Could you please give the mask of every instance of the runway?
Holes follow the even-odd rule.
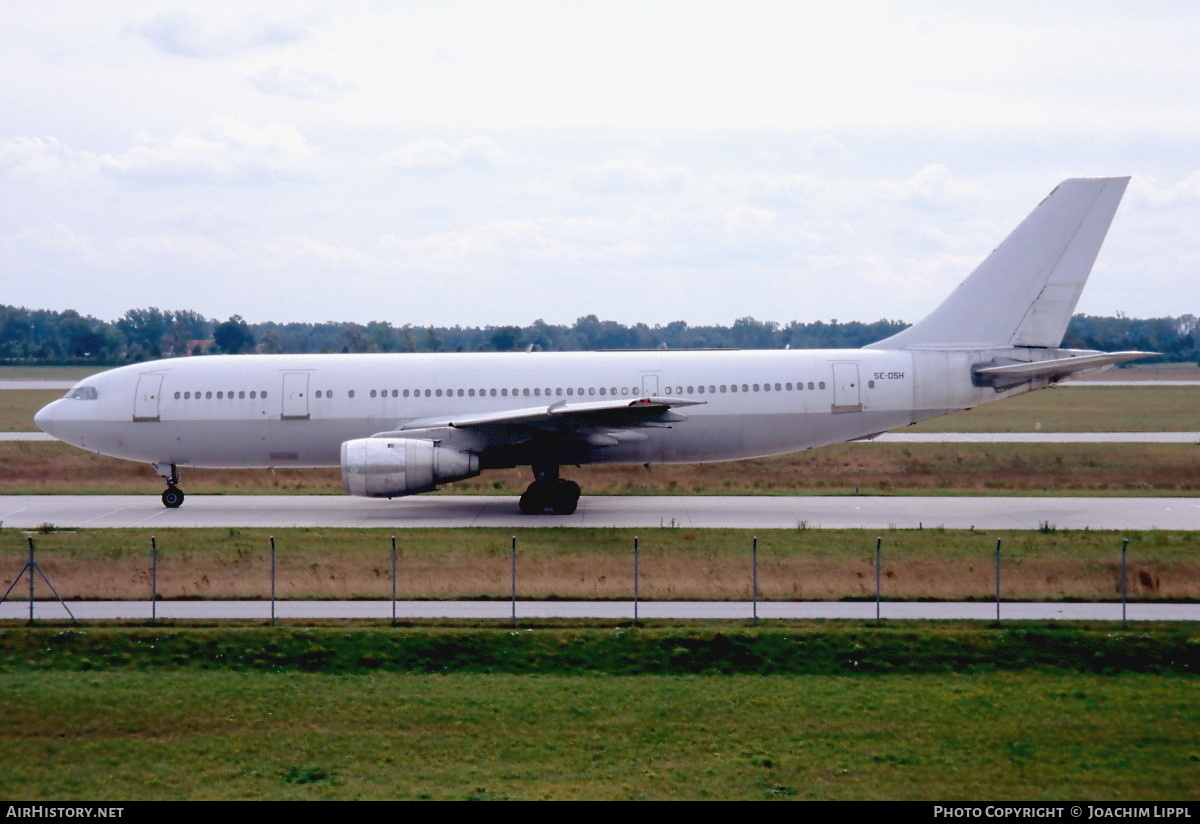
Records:
[[[270,621],[273,607],[269,601],[158,601],[155,616],[162,620],[233,620]],[[298,601],[276,601],[273,611],[276,619],[391,620],[392,601]],[[513,620],[513,606],[511,601],[396,601],[396,620],[428,619]],[[633,601],[516,601],[516,620],[589,618],[618,621],[634,620]],[[1122,621],[1121,603],[1071,603],[1001,602],[1000,620]],[[880,618],[894,620],[997,620],[996,602],[883,602],[880,606]],[[644,601],[637,604],[637,620],[670,619],[749,620],[756,614],[753,602],[702,602]],[[875,602],[769,602],[757,604],[757,616],[764,620],[846,619],[875,620]],[[151,620],[151,601],[88,601],[67,603],[76,620]],[[1200,604],[1133,604],[1128,605],[1124,614],[1128,621],[1200,621]],[[68,614],[59,602],[35,601],[34,620],[69,620]],[[0,606],[0,620],[28,620],[28,602],[8,601]]]
[[[520,516],[516,497],[427,495],[388,501],[340,496],[246,496],[190,495],[181,509],[164,509],[156,494],[61,496],[50,495],[0,496],[0,521],[5,527],[31,530],[48,523],[57,528],[280,527],[375,527],[393,529],[411,527],[572,527],[792,529],[803,528],[933,528],[1006,530],[1061,529],[1155,529],[1200,530],[1200,499],[1193,497],[962,497],[902,496],[584,496],[571,516]]]

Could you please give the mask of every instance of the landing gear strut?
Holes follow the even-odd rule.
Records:
[[[153,464],[154,470],[163,478],[167,485],[167,489],[162,494],[161,499],[164,506],[168,508],[177,508],[182,505],[186,495],[177,487],[179,480],[176,464],[169,465],[169,471],[164,471],[165,467],[163,464]]]
[[[533,465],[535,480],[521,496],[519,506],[521,513],[527,515],[544,514],[569,515],[575,513],[581,492],[579,484],[558,477],[559,466],[554,465]]]

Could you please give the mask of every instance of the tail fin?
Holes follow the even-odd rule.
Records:
[[[931,314],[911,327],[865,348],[896,349],[973,349],[1007,347],[1057,347],[1060,343],[1128,182],[1129,177],[1089,179],[1070,179],[1061,183],[1034,210]]]

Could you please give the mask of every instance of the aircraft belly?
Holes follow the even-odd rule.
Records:
[[[908,424],[912,414],[907,410],[895,411],[870,411],[841,415],[815,413],[799,414],[788,413],[747,415],[698,415],[668,430],[648,430],[647,441],[594,450],[587,463],[684,463],[734,460],[781,454],[868,436]]]

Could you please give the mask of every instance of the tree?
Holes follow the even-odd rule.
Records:
[[[225,322],[218,325],[214,331],[214,340],[217,347],[223,354],[234,354],[244,352],[254,347],[255,337],[248,325],[240,315],[233,315]]]

